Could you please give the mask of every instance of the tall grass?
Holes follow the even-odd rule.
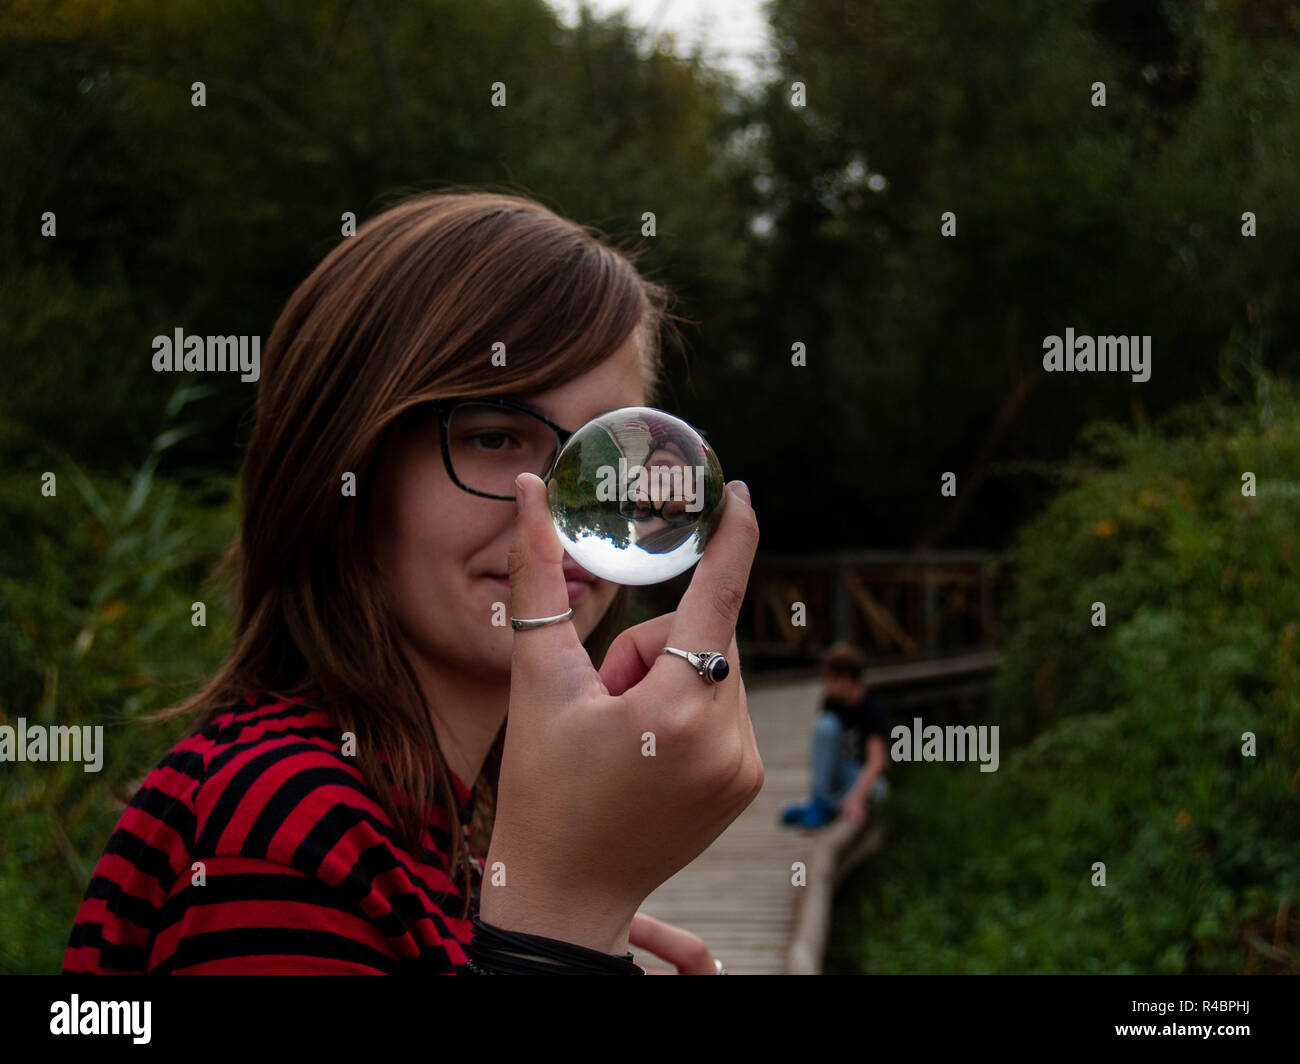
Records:
[[[0,773],[0,971],[57,972],[76,909],[111,830],[139,780],[184,732],[183,721],[156,728],[140,723],[139,716],[175,702],[216,665],[230,636],[227,605],[208,579],[236,525],[232,479],[209,475],[178,482],[158,475],[168,449],[197,428],[197,422],[175,423],[186,404],[204,393],[191,386],[178,391],[166,410],[167,422],[137,467],[115,477],[86,472],[72,459],[1,423],[0,528],[6,547],[0,573],[0,724],[103,725],[104,755],[101,772],[86,772],[82,763],[9,763]],[[192,625],[194,602],[206,604],[206,627]],[[44,472],[54,473],[54,495],[43,494]]]

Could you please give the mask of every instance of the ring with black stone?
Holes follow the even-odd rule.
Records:
[[[709,651],[691,653],[677,648],[665,646],[662,653],[669,653],[686,659],[696,670],[705,682],[711,684],[721,683],[728,676],[730,669],[726,657],[721,653]]]

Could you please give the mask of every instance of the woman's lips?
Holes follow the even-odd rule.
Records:
[[[590,582],[566,578],[565,583],[570,606],[574,604],[586,593],[590,586]],[[508,590],[510,586],[508,577],[490,576],[486,577]]]

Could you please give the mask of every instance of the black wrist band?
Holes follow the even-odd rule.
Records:
[[[476,974],[645,974],[644,970],[635,964],[631,951],[622,956],[613,955],[569,942],[499,928],[484,922],[476,913],[471,922],[475,931],[470,950],[470,971]]]
[[[643,970],[633,963],[631,953],[618,957],[572,943],[504,929],[485,923],[476,914],[472,921],[476,932],[472,944],[472,959],[479,968],[502,974],[644,974]]]

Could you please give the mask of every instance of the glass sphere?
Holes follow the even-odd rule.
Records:
[[[725,496],[723,471],[711,448],[691,425],[669,414],[650,407],[624,407],[599,416],[577,430],[560,451],[547,481],[552,519],[563,546],[574,561],[599,578],[626,585],[645,585],[663,582],[691,568],[699,559],[722,517]]]

